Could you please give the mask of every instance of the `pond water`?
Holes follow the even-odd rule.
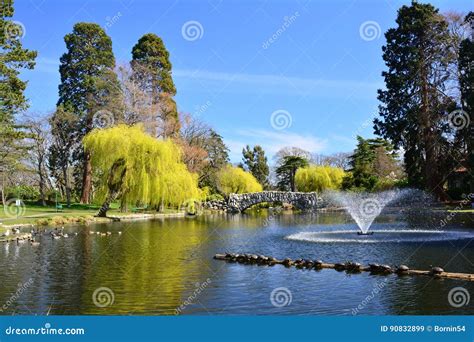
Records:
[[[455,280],[442,280],[424,276],[412,277],[378,276],[367,273],[351,275],[333,270],[303,270],[276,265],[272,267],[231,263],[211,259],[215,253],[231,252],[264,254],[281,258],[310,258],[333,262],[355,261],[363,263],[377,262],[393,265],[406,264],[413,268],[428,269],[430,265],[441,265],[446,271],[474,273],[474,214],[457,214],[445,222],[446,212],[426,212],[420,216],[395,212],[385,212],[375,220],[371,230],[377,232],[372,236],[359,237],[355,233],[357,227],[344,212],[330,212],[307,215],[282,214],[269,216],[268,212],[239,215],[212,215],[189,218],[91,225],[65,228],[70,237],[56,240],[47,235],[41,236],[39,246],[12,243],[0,245],[0,309],[2,314],[62,315],[67,314],[171,315],[175,314],[208,315],[228,314],[289,315],[317,315],[462,314],[474,314],[474,298],[467,305],[457,308],[449,304],[448,294],[451,289],[461,286],[474,297],[474,283]],[[277,301],[271,299],[272,291],[283,291]],[[90,234],[91,231],[112,232],[108,235]]]

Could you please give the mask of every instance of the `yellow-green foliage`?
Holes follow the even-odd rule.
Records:
[[[258,182],[254,176],[250,173],[245,171],[241,168],[228,165],[220,170],[217,174],[217,178],[219,190],[223,193],[227,195],[231,193],[242,193],[259,192],[263,190],[262,186]]]
[[[163,203],[169,205],[179,205],[191,198],[200,199],[200,192],[197,186],[197,175],[190,173],[181,159],[181,150],[171,139],[159,140],[145,133],[140,125],[133,126],[119,125],[111,128],[94,130],[85,137],[83,141],[85,149],[91,152],[91,159],[94,171],[99,175],[100,181],[99,198],[103,200],[108,191],[108,182],[113,164],[122,159],[125,163],[125,170],[120,189],[121,196],[127,203],[136,204],[134,203],[148,204],[153,206]],[[114,178],[119,178],[124,168],[120,168]]]
[[[295,176],[295,181],[297,189],[304,192],[314,192],[312,191],[320,192],[326,189],[340,189],[345,172],[340,168],[328,166],[318,166],[312,165],[310,166],[298,169]]]

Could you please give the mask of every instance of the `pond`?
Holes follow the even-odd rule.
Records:
[[[446,212],[428,212],[418,215],[387,211],[377,218],[370,230],[377,232],[371,237],[359,237],[355,234],[356,226],[344,212],[325,212],[305,215],[288,214],[270,215],[266,212],[237,215],[208,215],[196,217],[69,227],[65,229],[69,237],[56,240],[47,235],[40,237],[40,246],[12,243],[0,245],[0,302],[2,314],[65,315],[73,314],[188,315],[323,315],[474,314],[474,299],[468,304],[458,308],[449,304],[448,292],[455,287],[461,287],[474,295],[474,284],[457,280],[442,280],[424,276],[380,276],[365,273],[351,275],[333,270],[303,270],[276,265],[272,267],[231,263],[211,259],[215,253],[229,252],[265,254],[279,258],[310,258],[333,262],[356,261],[365,264],[373,262],[395,265],[406,264],[413,268],[428,269],[430,265],[440,265],[448,271],[474,273],[474,214],[455,214],[445,223]],[[282,291],[275,300],[275,291]]]

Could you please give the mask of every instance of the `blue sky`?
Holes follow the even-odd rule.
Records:
[[[27,92],[31,104],[30,111],[42,116],[54,110],[59,80],[59,58],[65,52],[64,35],[71,31],[74,23],[82,21],[99,23],[112,38],[117,63],[124,64],[130,60],[132,47],[143,34],[152,32],[162,37],[170,53],[174,79],[178,92],[176,98],[180,111],[197,115],[220,133],[231,150],[232,162],[240,161],[242,147],[246,144],[261,144],[271,157],[282,146],[297,146],[315,153],[327,154],[350,151],[354,148],[356,135],[372,136],[372,121],[377,107],[376,90],[384,85],[380,75],[384,67],[380,52],[384,41],[383,33],[394,24],[397,9],[410,1],[381,0],[269,1],[205,1],[97,0],[93,1],[75,0],[15,0],[15,19],[25,26],[24,46],[38,51],[37,66],[34,71],[23,72],[22,77],[29,80]],[[450,10],[465,12],[473,8],[473,2],[468,0],[430,1],[443,12]]]

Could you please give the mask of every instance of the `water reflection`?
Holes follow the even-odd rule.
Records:
[[[429,277],[383,278],[366,274],[349,275],[331,270],[315,271],[288,269],[279,266],[265,267],[231,264],[211,259],[215,253],[227,251],[260,253],[280,257],[304,257],[335,261],[353,260],[364,263],[373,262],[396,264],[405,263],[415,267],[426,268],[430,265],[442,265],[448,270],[474,273],[474,247],[470,239],[451,241],[417,241],[413,243],[377,243],[364,245],[356,243],[317,243],[309,241],[293,241],[284,238],[292,234],[332,230],[356,229],[354,223],[343,212],[330,212],[308,215],[274,214],[264,211],[232,216],[222,215],[207,216],[191,219],[176,219],[81,226],[67,229],[69,233],[80,232],[77,236],[71,234],[68,239],[53,240],[46,235],[39,239],[40,246],[11,243],[1,245],[0,254],[1,281],[0,296],[2,314],[148,314],[173,315],[180,306],[182,314],[350,314],[382,279],[387,282],[382,291],[365,305],[359,314],[473,314],[473,304],[457,309],[450,306],[446,295],[453,286],[463,286],[474,294],[472,284],[449,280],[433,280]],[[436,229],[445,212],[426,216],[394,212],[387,212],[376,220],[373,229]],[[285,287],[291,290],[293,299],[289,306],[278,308],[272,305],[269,297],[272,290],[278,287]],[[94,305],[92,298],[94,291],[101,287],[111,288],[114,296],[113,304],[103,308]],[[443,229],[472,232],[474,227],[472,216],[458,215]],[[211,281],[196,295],[196,290],[207,279]],[[110,232],[110,235],[89,234],[90,231]],[[21,293],[17,295],[19,284],[31,284],[23,287]]]

